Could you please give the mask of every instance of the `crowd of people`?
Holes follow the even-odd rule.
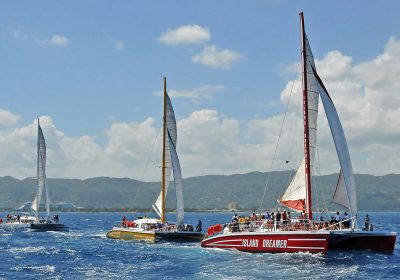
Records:
[[[163,224],[159,222],[155,223],[148,223],[143,224],[143,229],[145,230],[149,230],[170,231],[189,231],[194,232],[192,231],[201,232],[202,230],[202,221],[198,219],[198,223],[196,227],[194,229],[194,226],[190,224],[174,224],[166,222]],[[131,221],[127,220],[125,216],[123,216],[121,226],[127,228],[134,228],[138,225],[133,221]],[[140,217],[143,218],[147,218],[145,217]]]
[[[27,215],[22,215],[22,218],[20,214],[15,215],[11,214],[8,213],[6,216],[6,223],[31,223],[35,221],[35,218]],[[48,219],[47,219],[44,221],[48,223],[52,222],[57,223],[59,222],[59,216],[60,215],[57,214],[53,215],[52,220]],[[0,224],[4,222],[2,217],[0,217]]]
[[[243,216],[235,214],[232,218],[231,223],[225,225],[223,230],[226,232],[231,232],[254,231],[260,228],[264,230],[281,230],[285,231],[302,230],[316,230],[325,229],[329,230],[350,228],[351,224],[351,220],[346,211],[341,215],[339,211],[329,219],[325,220],[321,214],[319,221],[308,219],[308,215],[303,210],[296,218],[292,217],[290,212],[285,210],[282,212],[279,210],[275,212],[266,212],[263,214],[257,214],[254,212],[248,216]]]

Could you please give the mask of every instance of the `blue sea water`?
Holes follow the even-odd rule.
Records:
[[[400,250],[398,241],[393,255],[388,255],[366,252],[331,251],[326,255],[301,253],[291,254],[255,254],[214,249],[202,249],[199,244],[187,244],[169,243],[149,244],[143,242],[112,240],[105,237],[107,231],[124,215],[131,219],[140,215],[133,213],[60,213],[61,222],[71,226],[71,231],[67,233],[53,232],[33,233],[35,232],[0,233],[0,279],[199,279],[400,279]],[[196,224],[199,217],[203,221],[204,227],[230,220],[232,213],[187,213],[186,218],[188,222]],[[380,228],[400,232],[400,213],[370,213],[372,222],[380,222]],[[173,220],[174,214],[169,216]],[[4,218],[5,213],[0,214]]]

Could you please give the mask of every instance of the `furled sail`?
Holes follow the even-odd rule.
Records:
[[[357,214],[356,191],[354,178],[351,161],[348,148],[347,143],[341,123],[335,107],[322,81],[318,75],[315,69],[313,68],[313,72],[318,82],[318,85],[321,98],[330,128],[331,133],[335,144],[336,150],[341,168],[341,172],[343,179],[344,184],[347,195],[348,205],[351,215]],[[339,184],[341,179],[339,177]]]
[[[166,98],[166,119],[165,126],[166,124],[165,142],[164,140],[165,146],[165,197],[166,197],[170,183],[170,179],[172,171],[172,162],[171,153],[170,140],[176,148],[177,138],[177,133],[176,122],[173,108],[169,97],[167,93]],[[162,197],[162,193],[161,191],[153,207],[157,214],[161,217],[161,212],[163,208],[162,205],[163,198]]]
[[[44,136],[38,120],[38,141],[37,146],[38,144],[37,155],[37,169],[38,187],[38,191],[31,206],[32,210],[37,214],[39,210],[41,199],[44,190],[45,194],[46,206],[47,218],[50,216],[49,197],[46,180],[46,145]]]
[[[307,38],[307,36],[305,41],[306,61],[306,65],[308,100],[308,110],[309,132],[309,143],[310,167],[311,173],[313,172],[315,153],[317,127],[318,107],[319,99],[318,84],[311,68],[315,68],[314,58]],[[305,161],[304,158],[294,177],[283,196],[278,201],[279,203],[296,211],[303,211],[305,206],[306,194],[306,182]]]

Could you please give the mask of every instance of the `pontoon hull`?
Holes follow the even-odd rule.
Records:
[[[199,242],[203,240],[204,236],[205,235],[201,232],[187,231],[156,231],[156,239],[158,240],[172,242]]]
[[[55,231],[65,232],[69,232],[69,227],[63,224],[49,223],[32,223],[30,227],[31,231],[36,232]]]
[[[112,239],[129,240],[141,240],[150,242],[154,243],[156,239],[156,236],[154,231],[138,231],[126,229],[113,229],[106,234],[107,237]]]
[[[231,249],[247,252],[258,253],[294,253],[298,252],[321,253],[326,254],[328,249],[328,242],[330,237],[329,232],[322,232],[293,231],[289,232],[243,232],[227,234],[222,234],[204,239],[201,243],[202,247],[210,248]]]
[[[4,223],[0,224],[0,230],[7,231],[25,231],[30,229],[30,224],[24,223]]]
[[[368,250],[380,252],[389,254],[393,254],[394,249],[396,241],[396,232],[370,231],[331,231],[330,235],[329,244],[329,249],[336,250]]]

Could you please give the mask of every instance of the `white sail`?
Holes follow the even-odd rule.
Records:
[[[308,40],[306,35],[305,45],[306,57],[305,65],[306,64],[307,83],[308,109],[309,135],[310,172],[312,175],[314,165],[316,141],[317,141],[317,129],[318,107],[319,100],[318,83],[314,75],[312,70],[315,66],[314,59]],[[306,196],[306,182],[305,161],[304,158],[295,176],[289,185],[285,193],[278,202],[283,205],[297,211],[303,211],[305,206]]]
[[[184,209],[182,183],[181,170],[178,156],[174,145],[171,138],[169,138],[170,145],[173,170],[174,180],[174,184],[176,192],[177,216],[177,223],[179,224],[183,224],[184,220]]]
[[[170,140],[176,148],[177,134],[176,121],[173,109],[172,104],[167,93],[166,98],[166,125],[165,142],[164,140],[165,146],[165,189],[164,193],[166,198],[170,182],[170,179],[172,171],[172,164],[171,153]],[[161,191],[153,207],[157,214],[161,217],[161,212],[163,208],[162,203],[163,200],[162,195],[162,191]]]
[[[38,213],[43,192],[44,190],[45,194],[46,206],[47,218],[50,216],[49,197],[46,180],[46,145],[44,136],[38,120],[38,141],[37,146],[38,144],[37,155],[37,169],[38,187],[38,191],[32,203],[31,207],[36,214]]]
[[[313,171],[315,155],[317,129],[318,109],[319,98],[318,83],[312,69],[316,69],[315,68],[314,58],[311,50],[307,36],[305,36],[306,58],[307,83],[308,107],[309,136],[309,145],[311,172],[312,173]]]
[[[328,121],[333,139],[335,144],[336,150],[341,168],[341,172],[343,177],[344,185],[347,193],[349,208],[352,215],[357,213],[356,195],[356,191],[354,178],[351,161],[348,148],[347,143],[341,123],[335,107],[322,81],[314,69],[312,69],[314,74],[318,81],[320,95]]]
[[[340,171],[336,187],[333,197],[332,201],[337,204],[347,208],[349,209],[351,208],[350,205],[345,184],[343,175],[342,171]]]
[[[305,206],[306,191],[305,180],[305,160],[303,159],[301,164],[285,193],[283,194],[282,198],[278,200],[279,203],[289,208],[299,212],[303,211]]]

